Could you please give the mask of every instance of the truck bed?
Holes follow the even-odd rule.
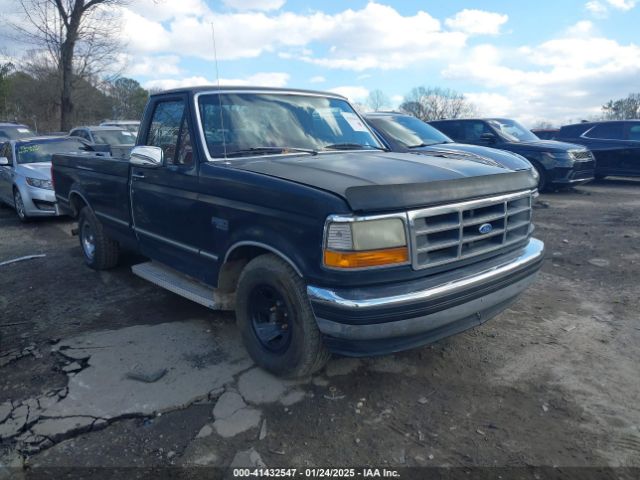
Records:
[[[130,165],[127,159],[89,154],[78,155],[68,154],[55,154],[52,160],[52,175],[55,187],[57,201],[62,209],[70,212],[74,209],[72,196],[78,196],[91,205],[95,213],[112,236],[127,243],[134,238],[131,228],[131,215],[129,195],[129,175]]]

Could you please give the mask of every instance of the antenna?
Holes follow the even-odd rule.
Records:
[[[217,53],[215,35],[215,30],[213,22],[211,22],[212,37],[214,54],[214,59],[216,72],[216,76],[218,91],[218,95],[220,117],[222,136],[224,157],[227,160],[226,136],[225,135],[224,121],[222,109],[222,104],[220,90],[220,79],[218,65]]]

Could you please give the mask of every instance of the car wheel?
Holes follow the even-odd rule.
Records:
[[[26,222],[30,219],[26,213],[26,210],[23,199],[19,190],[16,187],[14,190],[14,204],[17,215],[22,222]]]
[[[537,172],[539,176],[538,185],[538,191],[543,192],[548,191],[549,187],[549,183],[547,174],[545,169],[537,164],[533,164],[533,165]]]
[[[241,274],[236,293],[236,318],[246,348],[253,360],[264,369],[283,377],[299,377],[309,375],[321,369],[330,358],[330,354],[324,344],[306,293],[306,285],[292,267],[275,255],[267,254],[258,257],[249,262]]]
[[[107,236],[104,232],[103,226],[89,207],[84,207],[81,211],[79,216],[78,227],[80,244],[86,264],[91,268],[97,270],[106,270],[114,267],[118,264],[119,254],[119,244]]]

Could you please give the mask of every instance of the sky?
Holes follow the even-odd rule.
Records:
[[[598,115],[602,103],[640,91],[640,2],[636,0],[477,1],[381,0],[370,1],[232,0],[130,0],[120,9],[121,37],[126,45],[119,68],[147,88],[167,88],[217,83],[213,36],[214,31],[221,84],[272,86],[336,91],[361,104],[372,90],[381,89],[390,99],[388,108],[396,108],[412,87],[429,86],[455,89],[474,103],[482,116],[502,116],[516,118],[531,127],[542,121],[558,125]],[[0,12],[10,16],[16,0],[0,0]],[[5,50],[19,48],[7,43]]]

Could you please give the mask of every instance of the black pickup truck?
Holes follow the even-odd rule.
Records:
[[[175,90],[153,95],[147,104],[138,139],[129,161],[105,157],[58,155],[53,158],[53,178],[59,207],[78,218],[78,232],[86,264],[97,270],[116,266],[120,249],[134,249],[151,260],[131,267],[134,273],[174,292],[214,309],[235,309],[238,325],[251,357],[264,368],[282,376],[303,376],[321,368],[331,353],[357,356],[389,353],[429,343],[480,324],[499,313],[532,282],[543,260],[544,244],[532,237],[531,214],[536,182],[530,171],[516,171],[476,161],[387,152],[345,98],[335,94],[308,91],[256,88],[209,87]]]

